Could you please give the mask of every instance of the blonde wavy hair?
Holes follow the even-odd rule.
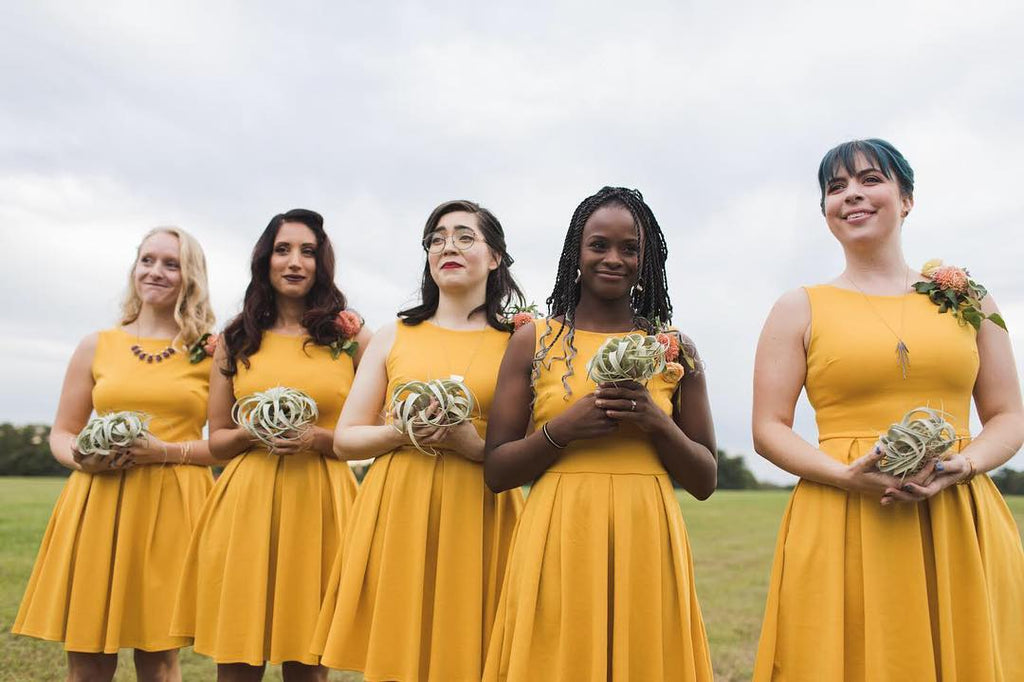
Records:
[[[121,312],[121,324],[125,325],[135,321],[140,314],[142,303],[134,283],[134,274],[142,244],[153,235],[160,233],[170,234],[178,239],[180,268],[182,283],[175,306],[174,317],[180,330],[174,341],[174,345],[189,348],[205,334],[212,330],[215,320],[209,298],[207,270],[204,252],[196,239],[183,229],[176,227],[158,227],[148,231],[139,244],[136,255],[128,274],[128,285]]]

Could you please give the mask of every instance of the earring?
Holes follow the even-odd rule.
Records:
[[[635,291],[639,293],[642,293],[644,289],[641,282],[639,280],[634,286]]]
[[[581,275],[581,271],[578,267],[577,269],[577,273],[574,282],[577,283],[580,281]]]

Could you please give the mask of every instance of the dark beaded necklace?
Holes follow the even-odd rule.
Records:
[[[159,363],[175,354],[176,350],[172,345],[161,351],[154,354],[148,353],[143,350],[140,345],[136,344],[131,347],[132,352],[140,362],[145,362],[151,364],[155,362]]]

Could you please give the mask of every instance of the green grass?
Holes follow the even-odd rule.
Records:
[[[776,534],[789,494],[784,491],[721,491],[705,502],[698,502],[685,495],[679,495],[694,555],[700,601],[708,632],[717,681],[749,680],[763,610]],[[49,478],[0,478],[0,682],[56,681],[65,679],[64,653],[61,645],[9,634],[47,519],[65,479]],[[180,655],[184,680],[215,680],[215,668],[209,660],[186,650]],[[1007,498],[1019,528],[1024,528],[1024,496]],[[117,680],[133,679],[130,651],[120,655]],[[331,681],[358,682],[359,675],[332,672]],[[279,669],[270,666],[265,680],[281,680]]]

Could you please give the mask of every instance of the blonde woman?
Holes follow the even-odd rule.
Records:
[[[65,643],[70,680],[111,680],[115,672],[119,648],[132,648],[138,680],[181,680],[176,651],[189,640],[169,635],[173,599],[193,524],[212,484],[210,451],[202,433],[206,418],[212,346],[209,332],[215,320],[209,303],[205,258],[197,240],[180,228],[156,228],[143,238],[132,266],[119,326],[85,336],[69,362],[50,439],[51,454],[72,472],[54,508],[12,632]],[[142,412],[148,417],[147,435],[107,456],[83,454],[76,449],[76,437],[94,412],[100,414],[124,410]]]

